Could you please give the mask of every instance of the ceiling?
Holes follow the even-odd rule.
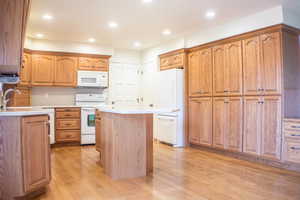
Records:
[[[88,42],[89,37],[95,38],[97,44],[112,46],[116,48],[138,48],[133,45],[138,40],[141,44],[140,49],[149,47],[157,44],[165,40],[169,40],[190,30],[204,28],[229,21],[239,17],[246,16],[275,6],[281,4],[281,0],[179,0],[154,0],[150,3],[144,3],[143,0],[32,0],[32,4],[27,35],[30,37],[36,37],[37,32],[44,34],[44,39],[71,42]],[[208,19],[204,16],[209,9],[215,11],[216,15],[214,19]],[[108,27],[109,21],[115,21],[120,25],[114,29]],[[170,29],[173,34],[166,36],[161,34],[164,29]],[[53,15],[53,19],[49,21],[42,19],[45,14]]]

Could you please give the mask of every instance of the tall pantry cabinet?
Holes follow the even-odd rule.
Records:
[[[188,123],[189,143],[196,145],[208,145],[215,148],[238,152],[242,152],[246,155],[253,155],[270,160],[281,160],[283,139],[282,134],[282,126],[283,118],[300,117],[300,110],[295,103],[300,101],[300,85],[298,79],[300,75],[299,30],[283,25],[277,25],[270,27],[192,48],[189,50],[187,75],[188,79]],[[198,104],[209,100],[210,104]],[[209,138],[205,140],[201,143],[201,138]]]

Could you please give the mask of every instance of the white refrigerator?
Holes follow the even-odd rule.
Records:
[[[185,143],[184,138],[184,90],[184,69],[171,69],[158,72],[158,79],[159,79],[157,87],[156,104],[155,102],[157,108],[168,108],[174,111],[169,113],[164,113],[158,114],[154,116],[154,138],[160,141],[171,145],[175,147],[183,147]]]

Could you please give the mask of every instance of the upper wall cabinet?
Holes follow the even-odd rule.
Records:
[[[31,54],[28,53],[24,53],[23,58],[23,60],[20,72],[20,85],[25,86],[26,86],[30,85],[31,81],[31,69],[32,63]]]
[[[47,55],[32,55],[32,85],[35,86],[52,86],[54,82],[55,62],[55,56]]]
[[[30,2],[30,0],[1,0],[0,13],[0,56],[0,66],[10,66],[13,72],[18,73],[22,62],[22,56],[26,25]],[[1,74],[1,67],[0,72]]]
[[[282,76],[281,72],[282,68],[281,41],[279,32],[272,33],[264,34],[260,36],[247,39],[243,41],[243,50],[244,78],[244,91],[245,95],[281,95],[282,80]]]
[[[242,86],[243,88],[242,79],[242,45],[240,41],[236,42],[223,45],[217,46],[213,48],[213,52],[214,80],[214,96],[225,96],[242,95]]]
[[[209,49],[205,49],[191,53],[188,57],[189,86],[190,90],[189,91],[189,95],[190,97],[205,96],[212,96],[212,69],[213,71],[212,62],[212,48],[207,48]]]
[[[106,58],[96,58],[80,57],[79,60],[79,70],[96,71],[108,71],[109,66],[108,59]]]
[[[262,70],[262,87],[264,88],[261,88],[264,94],[269,95],[277,95],[281,94],[281,85],[282,87],[281,81],[282,83],[281,74],[282,67],[281,42],[280,35],[279,31],[274,33],[266,34],[260,36],[261,46],[261,62]]]
[[[166,70],[170,69],[183,68],[185,67],[186,57],[185,49],[182,49],[178,50],[159,55],[160,59],[160,70]]]
[[[78,58],[74,57],[62,56],[56,56],[55,70],[54,83],[57,86],[74,86],[74,88],[77,84],[77,74]]]

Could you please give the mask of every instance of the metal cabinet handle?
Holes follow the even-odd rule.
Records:
[[[300,150],[300,147],[292,147],[289,149],[296,150]]]
[[[300,126],[298,126],[292,125],[291,128],[300,128]]]
[[[299,137],[300,135],[300,134],[291,134],[291,136],[295,137]]]

